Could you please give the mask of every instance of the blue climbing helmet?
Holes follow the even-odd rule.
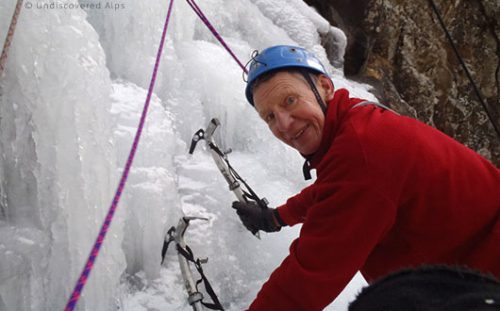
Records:
[[[260,52],[255,51],[250,62],[245,93],[247,99],[252,106],[254,105],[252,91],[253,84],[259,77],[272,71],[289,68],[305,69],[304,72],[320,73],[329,76],[319,59],[312,53],[301,47],[286,45],[278,45],[267,48]],[[306,79],[310,85],[311,84],[309,75],[307,75]],[[312,87],[314,92],[315,88],[313,83]]]

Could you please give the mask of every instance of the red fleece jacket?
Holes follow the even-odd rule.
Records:
[[[310,311],[321,310],[333,301],[359,269],[369,282],[398,269],[426,264],[443,264],[464,265],[500,276],[500,170],[476,153],[437,130],[420,122],[371,105],[352,108],[361,99],[350,99],[348,91],[341,89],[336,92],[334,98],[329,104],[321,145],[310,162],[317,172],[317,180],[278,208],[280,216],[289,225],[303,223],[300,235],[291,245],[289,255],[275,271],[264,285],[249,310],[305,310]]]

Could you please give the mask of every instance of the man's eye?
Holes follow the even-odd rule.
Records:
[[[286,99],[286,105],[291,105],[296,103],[297,101],[297,97],[293,96],[288,96]]]
[[[265,118],[265,120],[268,124],[269,123],[273,121],[275,117],[273,113],[269,113]]]

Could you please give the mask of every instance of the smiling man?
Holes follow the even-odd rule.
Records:
[[[277,208],[261,209],[253,202],[246,203],[234,202],[233,205],[246,228],[253,232],[260,230],[268,232],[280,231],[281,227],[303,223],[299,236],[290,247],[290,253],[264,285],[249,310],[321,310],[334,300],[359,269],[369,282],[402,268],[431,264],[463,265],[500,277],[500,171],[481,156],[435,129],[416,120],[399,115],[380,104],[350,97],[346,89],[336,90],[324,67],[313,54],[299,47],[287,46],[275,46],[264,50],[253,58],[250,67],[246,92],[247,98],[278,139],[300,152],[305,159],[304,171],[307,176],[310,169],[316,169],[317,175],[315,182]]]
[[[318,148],[320,144],[324,125],[324,116],[323,112],[309,88],[306,80],[298,72],[288,71],[282,71],[275,74],[272,78],[271,83],[260,83],[260,87],[256,88],[254,96],[256,104],[255,108],[258,112],[261,118],[266,122],[273,133],[280,140],[299,151],[303,155],[313,154]],[[333,97],[333,85],[330,79],[324,75],[316,76],[316,83],[320,84],[321,97],[326,98],[329,102]]]

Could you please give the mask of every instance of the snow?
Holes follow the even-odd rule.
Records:
[[[90,6],[98,0],[82,0],[70,9],[48,7],[53,1],[39,0],[36,5],[23,8],[0,87],[0,310],[62,310],[82,269],[113,196],[139,122],[168,4],[161,0],[140,1],[126,0],[114,3],[122,6]],[[160,266],[160,253],[165,233],[183,215],[207,217],[208,221],[192,221],[185,238],[197,257],[209,257],[205,272],[227,310],[242,310],[251,302],[262,285],[287,254],[290,242],[298,236],[299,226],[284,229],[279,233],[263,234],[260,241],[244,229],[230,206],[234,198],[202,143],[192,156],[187,154],[192,135],[213,117],[218,117],[222,124],[215,137],[222,147],[234,150],[229,156],[231,163],[260,196],[267,197],[272,207],[278,205],[307,185],[302,179],[302,159],[297,153],[277,141],[245,100],[241,70],[195,15],[185,1],[176,1],[153,97],[136,158],[114,220],[78,306],[78,310],[189,310],[174,248],[167,255],[165,264]],[[313,50],[327,66],[336,87],[347,87],[355,96],[374,100],[367,86],[349,81],[330,64],[320,42],[319,34],[331,33],[339,47],[345,46],[345,36],[300,0],[207,0],[198,4],[244,64],[252,51],[274,44],[297,44]],[[364,281],[359,275],[328,310],[344,310]],[[0,43],[4,40],[15,4],[13,0],[0,2]],[[71,4],[75,1],[61,0],[60,4]]]

